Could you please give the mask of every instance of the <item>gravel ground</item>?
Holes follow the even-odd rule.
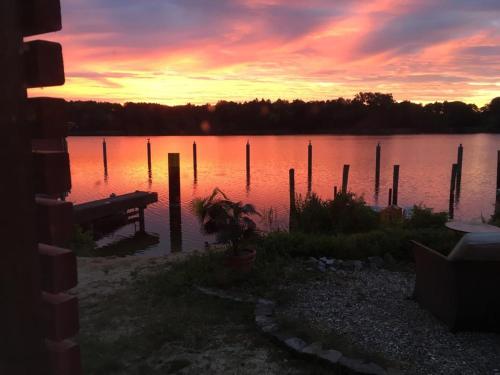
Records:
[[[367,353],[380,354],[388,360],[399,364],[400,371],[405,374],[421,374],[500,375],[500,335],[484,333],[450,333],[447,327],[409,298],[414,286],[414,274],[410,272],[395,272],[384,269],[367,269],[360,271],[328,271],[325,278],[305,285],[293,285],[290,289],[295,296],[282,313],[290,319],[301,318],[326,333],[332,332],[345,337],[356,347]]]

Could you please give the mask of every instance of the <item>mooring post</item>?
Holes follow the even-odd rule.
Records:
[[[496,189],[497,191],[500,190],[500,150],[498,150],[497,153],[497,176]]]
[[[141,233],[145,233],[145,220],[144,211],[144,207],[139,207],[139,232]]]
[[[392,200],[392,204],[395,206],[399,205],[398,204],[398,194],[399,176],[399,172],[400,166],[398,165],[394,165],[393,170],[393,184],[392,193],[393,195]]]
[[[379,190],[380,180],[380,168],[381,150],[381,146],[379,142],[376,147],[376,156],[375,175],[375,190],[377,194]]]
[[[247,140],[246,149],[246,178],[247,186],[251,185],[250,184],[250,145],[249,140]]]
[[[388,206],[392,206],[392,194],[393,192],[391,188],[390,187],[388,194]]]
[[[290,232],[294,230],[295,228],[295,216],[296,212],[295,191],[295,177],[294,170],[293,168],[289,170],[289,197],[290,201],[289,218],[289,230]]]
[[[107,154],[107,146],[105,138],[104,137],[102,144],[103,153],[103,157],[104,171],[105,177],[107,177],[108,173]]]
[[[350,165],[344,165],[343,168],[342,188],[341,192],[343,193],[341,194],[346,194],[348,190],[348,182]]]
[[[336,198],[338,193],[338,189],[337,186],[334,186],[334,192],[333,196],[334,200]]]
[[[459,201],[461,186],[462,169],[463,159],[463,146],[461,143],[458,148],[457,155],[457,167],[456,188],[456,199],[457,203]]]
[[[311,141],[309,141],[308,150],[308,192],[311,192],[312,182],[312,146]]]
[[[151,148],[150,139],[148,139],[147,142],[147,153],[148,171],[150,175],[152,170],[151,155]]]
[[[193,143],[193,164],[194,178],[195,184],[197,181],[197,146],[195,140]]]
[[[171,242],[171,249],[173,252],[182,250],[181,209],[181,199],[180,176],[180,154],[176,153],[168,153],[169,193],[170,232]]]
[[[449,219],[453,219],[454,215],[454,211],[455,193],[457,175],[458,169],[458,165],[453,163],[452,167],[450,185],[449,207]]]
[[[495,214],[496,213],[500,212],[500,150],[498,150],[497,153],[497,171],[496,190],[495,210]]]

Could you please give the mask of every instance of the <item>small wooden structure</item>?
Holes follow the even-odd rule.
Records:
[[[145,232],[144,210],[148,205],[158,201],[158,194],[155,192],[150,192],[136,191],[136,192],[120,195],[76,205],[73,208],[73,219],[76,224],[92,227],[93,223],[99,220],[110,218],[117,215],[125,215],[128,223],[139,222],[141,232]]]

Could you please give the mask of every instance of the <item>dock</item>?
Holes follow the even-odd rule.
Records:
[[[139,222],[141,232],[145,232],[144,211],[148,205],[158,201],[158,194],[155,192],[150,192],[136,191],[136,192],[120,195],[112,195],[107,198],[79,204],[73,206],[73,215],[74,223],[86,227],[93,227],[94,223],[110,219],[113,220],[119,217],[124,219],[124,224],[128,223]]]

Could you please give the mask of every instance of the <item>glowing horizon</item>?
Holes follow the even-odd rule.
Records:
[[[214,104],[220,100],[244,101],[253,99],[324,100],[340,97],[350,98],[360,91],[372,91],[392,93],[397,101],[408,100],[423,103],[448,100],[459,100],[481,106],[500,94],[500,3],[496,0],[377,0],[369,2],[358,0],[345,1],[313,0],[217,0],[206,2],[199,0],[132,1],[86,0],[62,0],[63,14],[63,32],[43,37],[63,43],[67,85],[61,87],[30,90],[30,96],[56,96],[71,100],[91,100],[115,102],[152,102],[164,104]]]

